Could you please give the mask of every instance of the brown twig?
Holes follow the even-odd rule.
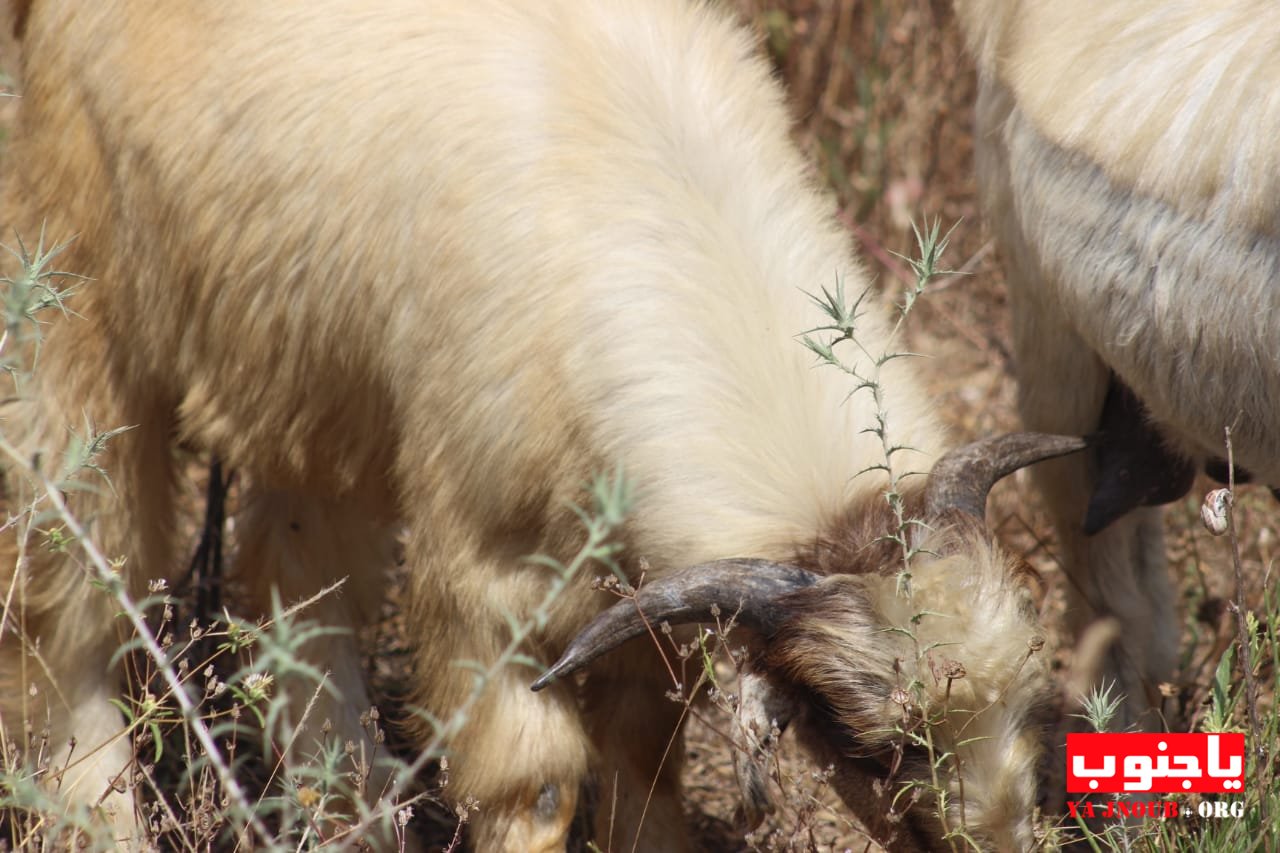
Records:
[[[1260,736],[1260,726],[1257,713],[1258,687],[1254,676],[1248,622],[1249,611],[1246,605],[1246,591],[1237,530],[1234,516],[1235,470],[1230,425],[1224,428],[1228,476],[1228,499],[1226,503],[1227,525],[1235,577],[1235,600],[1227,605],[1236,615],[1240,648],[1240,660],[1245,682],[1245,693],[1249,732],[1249,740],[1260,764],[1265,755]],[[1265,796],[1260,801],[1260,807],[1265,811]],[[1262,821],[1266,825],[1265,813]]]

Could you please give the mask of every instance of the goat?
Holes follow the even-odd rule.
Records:
[[[983,204],[1004,255],[1011,297],[1021,413],[1028,428],[1102,435],[1096,454],[1055,461],[1036,470],[1061,540],[1064,565],[1072,579],[1068,618],[1078,632],[1098,618],[1112,617],[1123,625],[1122,638],[1104,660],[1102,679],[1114,681],[1129,700],[1120,722],[1155,722],[1159,684],[1173,679],[1178,631],[1165,563],[1159,505],[1186,494],[1196,468],[1223,455],[1224,427],[1230,427],[1235,461],[1263,481],[1280,484],[1280,372],[1273,319],[1280,268],[1280,198],[1273,130],[1280,130],[1280,101],[1273,97],[1280,17],[1272,4],[1239,0],[1207,6],[1194,2],[1057,4],[1035,0],[957,0],[959,17],[980,71],[977,122],[978,167]]]
[[[950,452],[908,360],[885,363],[878,410],[836,370],[816,369],[795,336],[816,323],[808,291],[837,276],[854,293],[868,281],[790,139],[782,95],[749,35],[712,6],[680,0],[384,0],[376,4],[156,4],[139,0],[31,0],[19,9],[24,94],[4,165],[2,224],[25,234],[75,235],[59,265],[94,277],[47,330],[33,387],[10,425],[27,429],[24,447],[60,448],[66,422],[130,425],[103,457],[120,500],[72,495],[106,554],[120,554],[132,589],[173,572],[174,443],[212,451],[249,477],[235,570],[263,606],[272,587],[293,600],[350,574],[347,595],[321,604],[323,621],[348,628],[371,618],[401,525],[417,654],[414,700],[443,720],[464,701],[474,682],[458,661],[489,663],[552,579],[525,554],[569,558],[583,541],[577,514],[588,475],[620,461],[636,493],[621,566],[635,581],[641,557],[652,567],[638,606],[658,590],[685,597],[694,616],[710,607],[707,584],[758,636],[757,671],[836,770],[839,792],[873,831],[906,849],[938,847],[944,823],[924,796],[897,825],[871,783],[927,776],[922,752],[894,730],[927,713],[956,762],[942,771],[953,827],[1001,849],[1029,843],[1037,738],[1033,723],[1046,676],[1022,565],[989,541],[980,519],[990,483],[1024,464],[1082,448],[1080,439],[1020,435]],[[535,695],[520,668],[493,678],[451,744],[451,795],[480,801],[469,839],[475,850],[563,850],[583,782],[596,767],[614,806],[597,831],[653,851],[688,849],[679,796],[679,752],[660,760],[681,714],[664,696],[665,672],[654,649],[634,643],[593,665],[580,689],[564,678]],[[80,737],[74,795],[96,801],[129,754],[117,737],[111,612],[66,559],[25,576],[26,624],[67,704],[50,708],[55,738]],[[328,636],[305,651],[331,670],[344,702],[322,695],[311,720],[332,719],[338,737],[356,738],[366,693],[350,638]],[[877,412],[887,419],[895,466],[934,474],[902,482],[914,548],[909,596],[898,592],[900,558],[881,538],[898,530],[884,500],[884,445],[866,430]],[[610,602],[577,578],[526,651],[543,662],[559,653]],[[859,371],[894,344],[887,321],[869,312],[858,321]],[[928,673],[941,644],[969,673],[952,685]],[[16,679],[23,651],[6,642],[3,676]],[[112,794],[121,833],[129,832],[130,795]]]

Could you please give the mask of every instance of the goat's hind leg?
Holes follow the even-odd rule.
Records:
[[[1037,465],[1034,475],[1053,517],[1060,541],[1062,562],[1069,579],[1067,620],[1075,638],[1100,619],[1115,619],[1122,635],[1096,666],[1100,682],[1114,684],[1114,692],[1127,696],[1118,726],[1159,724],[1150,712],[1159,704],[1159,684],[1172,678],[1176,662],[1177,640],[1173,594],[1166,567],[1160,509],[1141,506],[1111,520],[1102,530],[1086,534],[1086,519],[1098,504],[1099,461],[1088,453]],[[1111,375],[1077,338],[1048,322],[1049,310],[1035,312],[1024,306],[1014,308],[1020,372],[1020,405],[1027,428],[1067,434],[1090,434],[1099,429]],[[1036,297],[1023,294],[1024,303]]]
[[[290,751],[284,758],[293,765],[310,762],[326,744],[331,748],[354,746],[349,765],[340,768],[343,773],[356,773],[357,784],[351,793],[372,806],[390,784],[393,767],[385,742],[375,731],[383,724],[373,719],[357,632],[376,621],[385,595],[387,574],[394,564],[398,547],[393,523],[369,515],[366,501],[327,500],[295,492],[249,486],[237,517],[238,548],[234,562],[233,576],[246,591],[257,616],[271,615],[273,596],[285,609],[313,600],[289,619],[294,627],[312,623],[322,631],[288,652],[324,676],[320,685],[298,674],[284,681],[286,709],[279,731],[271,733],[277,749]],[[286,629],[280,637],[304,636]]]
[[[168,408],[157,404],[121,405],[103,382],[90,394],[75,393],[73,405],[59,408],[54,401],[61,388],[15,403],[5,426],[17,433],[28,458],[40,451],[55,478],[71,472],[52,471],[52,461],[68,459],[69,428],[83,425],[85,411],[100,425],[135,425],[110,439],[95,463],[110,480],[89,466],[73,474],[82,488],[62,490],[69,512],[45,512],[51,504],[39,479],[15,465],[6,466],[5,499],[9,513],[21,516],[3,533],[5,618],[0,645],[0,720],[7,762],[20,759],[6,750],[11,742],[42,752],[39,742],[47,731],[46,765],[29,753],[47,787],[61,793],[70,812],[84,807],[108,814],[113,840],[126,847],[142,843],[136,812],[131,735],[113,702],[121,701],[122,664],[112,658],[132,632],[103,572],[119,574],[122,592],[137,601],[147,594],[147,580],[168,576],[173,569],[172,528],[175,472],[170,448]],[[52,335],[43,364],[44,376],[60,376],[56,337]],[[140,687],[160,697],[167,691],[160,683]],[[36,506],[41,515],[21,515]]]
[[[1032,474],[1053,520],[1065,581],[1067,630],[1075,642],[1070,690],[1110,690],[1112,697],[1125,697],[1108,729],[1119,732],[1135,725],[1158,727],[1160,723],[1153,712],[1160,682],[1172,677],[1176,650],[1171,586],[1166,573],[1160,509],[1142,506],[1123,515],[1092,536],[1084,532],[1089,509],[1098,490],[1098,461],[1093,451],[1037,465]],[[1019,335],[1020,402],[1025,425],[1030,429],[1063,434],[1085,435],[1097,431],[1104,409],[1110,373],[1074,336],[1048,322],[1052,312],[1043,311],[1030,320],[1028,306],[1015,303],[1015,327]],[[1084,696],[1063,694],[1065,715],[1056,728],[1046,763],[1045,804],[1052,812],[1065,810],[1065,757],[1062,751],[1066,732],[1087,730],[1087,723],[1078,717]],[[1090,635],[1104,642],[1081,642]]]

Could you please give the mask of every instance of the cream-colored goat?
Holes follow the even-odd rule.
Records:
[[[1280,96],[1280,7],[1259,0],[1060,3],[1049,0],[958,0],[958,8],[980,68],[979,165],[985,205],[1002,247],[1011,289],[1022,414],[1030,427],[1080,434],[1102,429],[1104,444],[1116,437],[1125,447],[1043,465],[1039,477],[1057,521],[1073,597],[1071,619],[1079,629],[1099,617],[1114,616],[1124,629],[1104,673],[1130,697],[1130,720],[1158,701],[1158,685],[1172,677],[1178,632],[1164,559],[1159,510],[1142,506],[1178,497],[1189,485],[1194,465],[1224,454],[1224,427],[1231,426],[1236,463],[1267,483],[1280,484],[1280,289]]]
[[[795,336],[822,321],[807,295],[839,278],[856,294],[868,281],[791,142],[780,92],[747,35],[712,6],[680,0],[382,0],[372,4],[32,0],[22,17],[23,102],[4,165],[3,225],[26,235],[77,236],[58,266],[93,277],[47,332],[35,385],[5,428],[27,427],[26,446],[57,449],[67,424],[137,425],[112,442],[107,460],[120,501],[74,496],[106,553],[122,555],[134,591],[178,568],[171,527],[175,443],[216,451],[252,482],[236,572],[265,600],[272,585],[294,600],[341,576],[353,579],[318,617],[351,627],[375,611],[396,528],[406,526],[412,635],[419,645],[414,700],[443,719],[466,697],[474,677],[459,661],[490,662],[550,581],[529,553],[569,559],[583,539],[575,513],[590,474],[621,461],[636,493],[623,566],[691,597],[690,611],[739,608],[760,639],[755,670],[792,706],[808,742],[836,766],[839,791],[875,832],[906,850],[941,845],[938,807],[924,796],[899,823],[872,781],[928,777],[927,760],[894,729],[932,714],[952,796],[949,825],[1001,850],[1029,844],[1037,736],[1028,720],[1045,687],[1032,610],[1016,564],[987,541],[980,519],[987,486],[1012,468],[1081,444],[1019,437],[947,457],[933,477],[904,480],[908,509],[931,523],[913,567],[913,596],[898,594],[883,476],[861,471],[884,460],[870,397],[836,369],[818,368]],[[528,669],[513,668],[491,683],[465,728],[451,741],[452,795],[480,800],[469,843],[478,851],[562,850],[583,784],[595,768],[603,802],[596,833],[620,849],[687,850],[679,790],[679,748],[665,754],[681,713],[654,649],[639,642],[592,665],[581,692],[566,680],[534,694]],[[73,795],[95,801],[129,757],[110,698],[120,685],[106,662],[116,643],[111,607],[71,563],[47,558],[23,577],[27,625],[59,690],[47,690],[57,743],[74,731],[80,744]],[[901,470],[928,471],[945,442],[907,360],[883,368],[884,409]],[[307,648],[331,672],[345,699],[312,712],[355,739],[365,691],[349,637]],[[528,652],[549,663],[610,600],[578,578]],[[868,310],[857,329],[868,358],[895,346],[884,324]],[[969,673],[954,684],[933,674],[942,647]],[[4,639],[4,678],[17,679],[22,652],[11,631]],[[131,796],[114,796],[121,832],[131,832]],[[766,590],[768,619],[745,607],[750,589]],[[919,646],[889,627],[917,625]],[[677,570],[730,556],[755,560]]]

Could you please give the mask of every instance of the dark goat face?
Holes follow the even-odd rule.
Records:
[[[980,524],[987,493],[997,479],[1035,461],[1084,449],[1080,439],[1018,433],[958,449],[936,463],[920,501],[923,512],[908,576],[882,565],[829,566],[823,574],[793,565],[754,559],[720,560],[665,575],[598,616],[533,688],[577,670],[656,623],[714,622],[713,613],[728,616],[754,634],[758,650],[749,679],[748,713],[763,715],[754,722],[756,732],[768,732],[775,716],[794,718],[802,741],[835,769],[835,790],[875,835],[896,850],[947,848],[944,837],[955,832],[991,849],[1023,849],[1030,846],[1040,734],[1036,725],[1047,691],[1047,671],[1025,570],[989,542]],[[749,799],[765,788],[749,778],[742,785]],[[746,803],[747,814],[760,814],[762,802]]]
[[[746,689],[772,694],[767,703],[747,695],[743,708],[773,707],[773,716],[794,717],[797,736],[821,763],[834,767],[833,785],[848,806],[874,834],[895,849],[945,849],[944,835],[962,831],[985,848],[1005,850],[1030,847],[1043,709],[1049,695],[1046,659],[1027,584],[1004,556],[979,537],[962,537],[943,558],[914,560],[909,591],[893,575],[835,575],[790,595],[788,617],[762,646]],[[748,722],[764,732],[773,719]],[[955,535],[941,530],[935,538],[945,540]],[[748,804],[747,813],[760,812],[760,804]]]

